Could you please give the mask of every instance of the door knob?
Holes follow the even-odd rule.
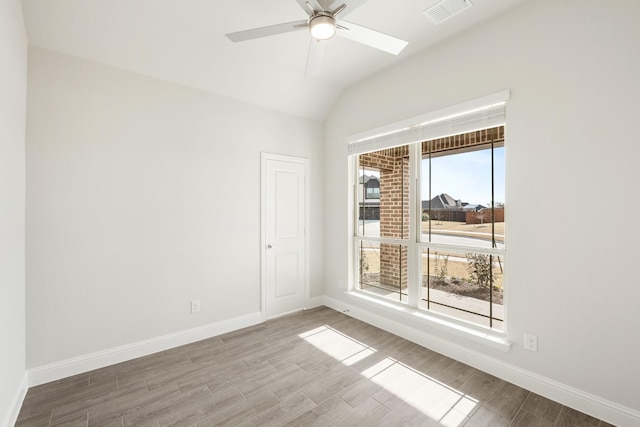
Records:
[[[273,248],[272,244],[268,244],[267,247],[267,249],[272,249]]]

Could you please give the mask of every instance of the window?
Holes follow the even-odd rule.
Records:
[[[430,141],[422,142],[420,186],[421,210],[419,239],[421,251],[421,292],[419,307],[499,330],[503,330],[503,316],[504,223],[504,126]]]
[[[504,115],[504,98],[501,102],[470,108],[460,114],[446,115],[405,127],[398,125],[396,131],[386,129],[373,131],[374,137],[355,137],[349,148],[353,158],[357,196],[353,198],[358,203],[353,240],[354,256],[354,288],[375,297],[498,331],[504,331],[503,276],[505,266]]]
[[[364,196],[368,199],[379,199],[380,197],[379,186],[372,186],[368,185],[366,189],[366,196]]]

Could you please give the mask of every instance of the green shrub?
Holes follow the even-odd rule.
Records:
[[[488,255],[469,253],[466,254],[468,264],[468,268],[470,276],[470,281],[477,283],[480,287],[485,288],[493,284],[492,267],[492,257]]]

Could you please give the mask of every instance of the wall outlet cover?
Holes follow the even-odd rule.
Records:
[[[195,301],[191,301],[191,313],[196,313],[200,311],[200,300],[193,300]]]

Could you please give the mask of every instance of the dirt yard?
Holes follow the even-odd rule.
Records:
[[[489,285],[483,287],[472,281],[466,254],[457,251],[441,252],[432,251],[430,258],[423,254],[421,263],[422,285],[454,294],[489,301],[490,297]],[[491,239],[491,224],[468,224],[457,222],[432,220],[431,225],[432,232],[445,233],[450,232],[454,235]],[[380,286],[380,265],[379,252],[375,246],[371,245],[363,251],[366,266],[363,279],[365,284]],[[503,260],[499,257],[494,257],[493,272],[493,288],[492,295],[493,303],[502,304],[503,294]],[[504,222],[495,223],[495,233],[496,241],[504,244]],[[446,271],[440,273],[444,280],[438,277],[438,266],[442,269],[443,257],[447,257]],[[429,230],[429,222],[425,221],[422,225],[422,232],[426,234]],[[429,276],[427,276],[427,263],[429,263]]]
[[[437,277],[438,268],[442,269],[443,257],[447,255],[442,253],[435,253],[429,258],[423,255],[421,270],[423,274],[421,284],[425,287],[429,286],[433,289],[440,290],[458,295],[471,297],[489,302],[490,297],[489,286],[481,287],[470,279],[469,263],[467,259],[460,257],[460,254],[449,254],[443,281]],[[364,250],[364,254],[367,267],[363,279],[364,284],[380,286],[380,262],[377,250]],[[492,295],[493,303],[502,304],[503,296],[503,288],[502,259],[494,258],[493,273],[494,284]],[[427,262],[429,262],[429,276],[427,276]]]

